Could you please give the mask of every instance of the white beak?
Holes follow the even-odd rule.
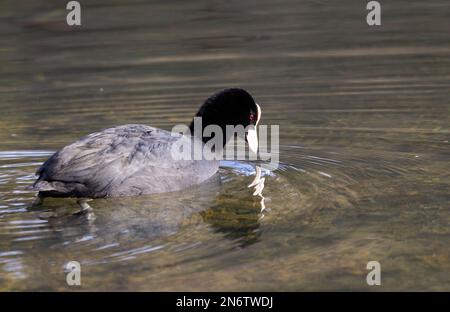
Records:
[[[262,112],[260,106],[256,103],[255,103],[257,107],[257,120],[255,126],[250,126],[248,131],[247,134],[247,141],[249,145],[249,149],[255,154],[257,154],[258,148],[258,138],[257,134],[256,127],[258,124],[261,117]]]
[[[247,133],[247,140],[249,147],[250,151],[254,153],[255,154],[257,154],[258,148],[258,140],[256,128],[254,126],[250,126]]]

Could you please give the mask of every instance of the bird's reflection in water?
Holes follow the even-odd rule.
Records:
[[[260,212],[263,213],[266,208],[265,205],[265,199],[263,195],[262,196],[262,192],[264,188],[265,178],[261,178],[262,171],[261,167],[257,165],[255,169],[255,177],[253,181],[252,181],[250,185],[248,185],[249,188],[254,187],[254,191],[253,196],[258,196],[261,198],[260,202],[261,208]],[[264,216],[263,214],[262,217]]]
[[[231,201],[225,196],[220,196],[223,198],[218,198],[218,204],[200,213],[202,214],[203,220],[211,226],[217,232],[223,233],[224,237],[234,240],[238,243],[241,248],[252,244],[258,241],[261,234],[259,230],[260,226],[260,212],[249,203],[235,201]],[[219,204],[222,200],[227,202],[225,203]]]
[[[232,196],[229,193],[233,192],[233,187],[238,185],[231,185],[229,191],[226,186],[222,191],[221,195],[216,198],[216,205],[208,210],[201,212],[204,221],[210,224],[218,232],[224,233],[225,237],[238,241],[240,246],[243,247],[250,245],[258,241],[261,234],[260,227],[260,220],[264,217],[265,205],[265,199],[262,193],[264,186],[265,178],[261,178],[262,172],[260,165],[255,167],[255,178],[248,186],[249,188],[254,187],[253,195],[261,198],[257,204],[254,197],[249,196],[247,192],[241,192]]]
[[[195,225],[202,223],[207,225],[216,232],[223,233],[224,237],[234,240],[242,247],[256,242],[260,236],[260,221],[263,216],[261,204],[249,193],[242,176],[233,178],[225,183],[221,182],[223,178],[218,173],[206,183],[178,192],[135,197],[129,197],[93,200],[91,204],[94,209],[95,218],[87,216],[72,214],[77,210],[75,202],[69,199],[51,199],[45,202],[44,206],[34,209],[40,218],[48,220],[50,226],[59,238],[67,244],[90,240],[101,240],[104,245],[112,244],[135,243],[141,241],[160,240],[176,234],[183,235],[192,235],[190,231],[194,231]],[[260,178],[261,172],[257,171],[257,175],[252,184],[261,190],[255,195],[260,197],[264,200],[260,192],[264,186],[264,179]]]

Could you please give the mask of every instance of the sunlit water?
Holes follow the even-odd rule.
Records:
[[[365,24],[365,1],[346,1],[335,5],[320,1],[277,1],[176,2],[106,1],[83,1],[82,27],[75,29],[66,26],[64,5],[46,1],[2,1],[0,16],[0,290],[75,290],[66,284],[64,265],[72,259],[81,262],[83,290],[450,290],[450,167],[450,99],[450,5],[447,0],[412,3],[408,1],[382,2],[382,26],[372,29]],[[72,199],[50,199],[38,208],[32,205],[35,194],[26,188],[35,180],[34,172],[51,153],[83,135],[110,126],[129,123],[143,123],[169,130],[175,124],[189,122],[199,105],[210,94],[229,85],[247,88],[264,110],[261,124],[280,124],[280,164],[277,170],[265,171],[264,209],[247,185],[254,179],[255,162],[222,162],[220,172],[207,183],[181,192],[132,198],[93,200],[96,220],[72,215],[77,206]],[[373,260],[381,262],[382,286],[376,288],[366,285],[367,262]]]

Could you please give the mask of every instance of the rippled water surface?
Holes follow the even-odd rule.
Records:
[[[450,164],[450,91],[450,3],[446,1],[382,1],[382,26],[369,28],[365,21],[365,1],[249,1],[82,1],[82,27],[69,28],[65,23],[65,5],[59,1],[4,1],[0,7],[0,290],[74,290],[66,285],[64,264],[74,259],[82,264],[82,290],[374,290],[366,284],[367,262],[375,259],[382,264],[382,290],[450,290]],[[262,124],[280,124],[280,167],[265,173],[265,212],[247,187],[253,178],[255,163],[223,162],[218,176],[203,185],[177,193],[121,199],[102,199],[91,202],[97,218],[92,222],[71,214],[77,207],[72,199],[50,199],[41,207],[32,207],[35,194],[26,188],[34,182],[36,169],[52,152],[83,135],[113,125],[139,122],[170,130],[173,124],[188,123],[200,104],[210,94],[229,85],[247,88],[263,109]]]

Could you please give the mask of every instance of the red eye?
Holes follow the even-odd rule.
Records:
[[[251,113],[250,116],[249,120],[250,118],[250,122],[253,122],[254,124],[255,120],[255,114]]]

